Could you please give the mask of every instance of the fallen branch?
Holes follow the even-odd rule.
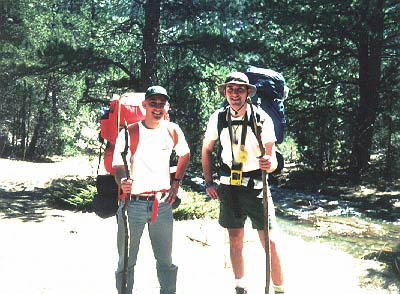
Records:
[[[206,242],[193,238],[187,235],[186,237],[191,241],[199,243],[203,246],[212,246]]]

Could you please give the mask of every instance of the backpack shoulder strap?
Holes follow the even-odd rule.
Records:
[[[252,130],[254,134],[256,134],[254,122],[253,124],[253,115],[255,115],[255,119],[257,126],[259,123],[263,123],[261,121],[260,109],[261,110],[263,109],[258,105],[254,105],[253,103],[254,110],[254,114],[252,111],[251,113],[249,121],[249,125],[250,125]]]
[[[218,137],[220,137],[220,135],[223,129],[228,127],[227,115],[228,107],[224,107],[219,109],[218,118],[217,127],[218,133]]]
[[[131,155],[135,154],[137,147],[139,143],[139,127],[138,123],[134,123],[128,126],[128,130],[130,138],[130,147]],[[167,127],[167,130],[173,142],[175,148],[178,142],[178,134],[173,124],[169,123]]]
[[[131,155],[135,154],[139,141],[139,127],[138,123],[134,123],[128,126],[128,130],[130,137],[130,147]]]
[[[224,107],[226,108],[221,108],[219,113],[218,114],[218,122],[217,126],[218,132],[218,137],[220,137],[220,135],[223,129],[228,127],[227,115],[228,107]],[[254,113],[256,117],[256,120],[257,124],[261,122],[261,117],[259,112],[261,108],[261,107],[257,105],[253,105],[254,107]],[[255,134],[254,124],[253,123],[253,114],[251,114],[248,121],[248,124],[251,128],[254,134]],[[238,122],[235,124],[239,123],[241,122]]]

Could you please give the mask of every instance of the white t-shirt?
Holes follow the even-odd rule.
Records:
[[[248,160],[242,164],[242,171],[246,172],[260,169],[259,168],[259,162],[258,157],[261,156],[261,153],[257,139],[254,133],[249,125],[247,125],[247,132],[245,142],[245,149],[248,154]],[[264,111],[254,107],[254,109],[260,116],[259,126],[260,124],[262,126],[261,139],[264,145],[269,142],[275,142],[276,140],[273,122],[269,115]],[[222,148],[221,155],[222,162],[231,168],[232,166],[232,146],[228,128],[223,128],[220,135],[220,140]],[[213,113],[210,117],[204,139],[206,142],[218,140],[218,115],[224,109],[219,109]],[[239,162],[239,157],[242,129],[242,124],[232,126],[232,133],[238,144],[233,144],[233,154],[235,163]],[[222,176],[220,179],[221,183],[227,184],[231,183],[229,177]],[[250,119],[251,113],[251,108],[249,104],[247,106],[247,113],[248,119]],[[244,116],[239,117],[231,117],[232,121],[239,120],[243,120]],[[248,178],[243,178],[243,185],[247,185]],[[258,182],[256,186],[260,186]]]
[[[146,192],[166,190],[170,189],[170,169],[169,162],[173,148],[178,156],[183,156],[190,152],[189,148],[182,131],[178,125],[168,121],[162,120],[159,127],[154,129],[149,129],[144,126],[142,122],[139,123],[139,141],[136,152],[132,158],[130,148],[128,148],[127,160],[131,165],[130,171],[133,182],[131,194],[140,194]],[[113,158],[112,166],[123,165],[121,153],[125,147],[125,131],[121,130],[117,138]],[[173,140],[167,129],[168,124],[172,125],[176,131],[178,136],[178,141],[175,147]],[[130,145],[129,132],[128,134],[128,144]]]
[[[248,124],[245,145],[245,149],[248,153],[248,160],[243,165],[242,172],[250,171],[259,169],[259,163],[258,158],[261,154],[258,142],[256,137],[250,126]],[[264,122],[262,124],[261,140],[264,145],[268,142],[275,142],[276,140],[274,129],[273,122],[269,115],[263,111],[257,111],[260,115],[260,122]],[[230,167],[232,166],[232,159],[231,142],[228,127],[221,130],[220,139],[223,150],[221,154],[222,161]],[[218,139],[218,131],[217,127],[218,123],[218,114],[222,111],[217,109],[210,117],[205,135],[205,141],[207,142]],[[238,162],[239,152],[241,142],[242,126],[241,124],[232,126],[233,137],[235,137],[239,144],[233,144],[233,152],[235,161]],[[251,113],[251,109],[249,105],[247,105],[247,113],[248,119],[250,119]],[[239,120],[243,120],[243,116],[235,118],[231,117],[232,121]]]

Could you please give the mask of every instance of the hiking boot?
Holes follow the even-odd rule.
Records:
[[[235,290],[236,290],[236,294],[247,294],[247,290],[244,288],[240,287],[236,287]]]

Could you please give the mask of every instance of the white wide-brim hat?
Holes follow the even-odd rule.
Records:
[[[233,72],[229,74],[228,74],[224,83],[218,85],[218,89],[219,93],[223,96],[225,96],[225,89],[227,84],[231,84],[246,85],[249,90],[249,92],[248,96],[250,97],[254,96],[257,90],[257,88],[253,85],[249,83],[249,79],[248,78],[244,73],[238,72]]]

